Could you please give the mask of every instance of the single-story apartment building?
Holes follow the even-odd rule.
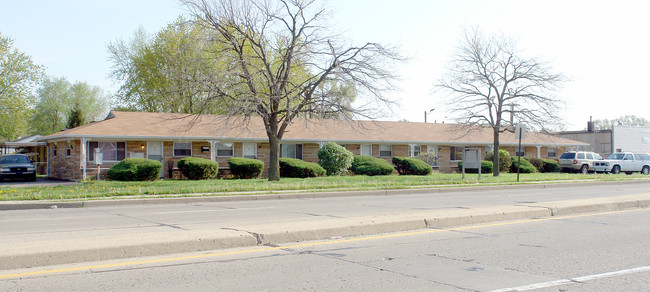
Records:
[[[99,168],[100,176],[111,166],[126,158],[139,157],[161,161],[163,165],[161,176],[172,177],[177,161],[185,157],[198,157],[217,161],[222,169],[228,169],[227,160],[232,157],[244,157],[262,160],[265,164],[264,176],[268,175],[270,148],[262,119],[258,117],[245,118],[214,115],[198,115],[112,111],[105,120],[51,134],[40,139],[48,144],[48,172],[50,177],[68,180],[77,180],[96,175]],[[354,154],[378,157],[391,162],[394,156],[417,156],[427,153],[429,164],[443,172],[451,172],[457,169],[457,164],[462,158],[462,150],[466,147],[480,147],[484,154],[492,149],[492,131],[488,128],[475,128],[470,133],[461,125],[450,124],[379,121],[356,121],[296,118],[286,130],[281,143],[281,157],[297,158],[312,162],[318,162],[317,152],[324,143],[332,141],[344,146]],[[522,149],[526,156],[556,158],[569,147],[584,146],[585,143],[529,131],[522,143]],[[513,133],[501,133],[501,147],[514,155],[518,143]],[[103,162],[100,166],[96,164],[95,152],[102,153]]]

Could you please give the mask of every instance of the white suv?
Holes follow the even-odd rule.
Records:
[[[593,152],[579,151],[569,151],[563,153],[558,160],[558,165],[562,171],[567,172],[579,172],[585,174],[591,171],[594,171],[593,163],[603,158],[598,154]]]
[[[619,152],[613,153],[606,159],[595,163],[594,167],[596,172],[601,172],[617,174],[624,171],[627,175],[633,172],[639,172],[647,176],[650,172],[650,155],[647,153],[639,153],[639,154],[627,152]]]

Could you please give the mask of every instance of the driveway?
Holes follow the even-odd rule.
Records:
[[[46,178],[39,177],[36,181],[11,180],[6,179],[0,182],[0,188],[5,187],[9,187],[13,188],[20,187],[36,187],[49,186],[68,185],[72,185],[77,184],[77,182]]]

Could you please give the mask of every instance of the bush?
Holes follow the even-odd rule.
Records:
[[[509,153],[505,150],[500,149],[499,152],[499,171],[502,172],[507,172],[510,170],[512,162],[510,158],[510,157]],[[485,160],[492,161],[493,161],[494,154],[493,151],[489,151],[485,156]]]
[[[283,157],[279,160],[280,168],[280,177],[293,177],[302,178],[323,176],[326,174],[326,170],[316,163],[308,162],[299,159],[295,159]]]
[[[217,162],[206,159],[194,157],[188,157],[182,159],[178,161],[178,167],[182,174],[189,179],[193,180],[212,179],[216,179],[218,175],[218,170],[219,166]]]
[[[319,160],[318,164],[324,168],[328,176],[335,175],[343,175],[348,173],[348,170],[351,166],[354,156],[352,153],[343,147],[333,142],[327,142],[324,146],[319,149],[318,154]]]
[[[370,176],[381,175],[388,175],[393,174],[395,170],[393,166],[389,163],[386,160],[369,156],[355,156],[352,163],[351,168],[352,172],[359,175],[366,175]]]
[[[127,158],[112,166],[107,173],[107,177],[112,180],[123,181],[150,181],[158,179],[160,176],[160,172],[162,168],[162,163],[158,161],[142,158]]]
[[[558,164],[558,161],[553,159],[543,159],[543,172],[548,173],[556,172],[560,172],[560,168]]]
[[[544,168],[544,163],[542,159],[540,158],[529,156],[524,158],[529,161],[537,170],[539,172],[544,172],[543,166]]]
[[[392,160],[393,164],[396,165],[396,169],[400,175],[427,175],[432,173],[432,167],[425,162],[421,160],[416,158],[406,157],[393,157]]]
[[[492,161],[482,160],[481,163],[481,173],[483,174],[488,173],[492,173],[493,169],[493,163]],[[478,173],[478,171],[479,170],[471,168],[473,169],[466,169],[465,172],[468,173]],[[459,161],[458,164],[459,168],[462,172],[462,161]]]
[[[522,157],[521,160],[520,173],[533,173],[537,172],[537,170],[529,161]],[[511,157],[512,163],[510,171],[514,173],[517,173],[517,164],[518,158],[516,157]]]
[[[256,159],[243,158],[237,157],[233,157],[228,160],[229,167],[232,175],[236,178],[244,179],[259,178],[263,172],[264,166],[264,162]]]

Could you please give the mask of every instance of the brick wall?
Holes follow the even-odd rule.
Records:
[[[71,140],[70,155],[67,155],[67,141],[49,143],[49,171],[50,177],[67,180],[78,180],[83,178],[83,171],[81,167],[80,146],[80,140]],[[185,157],[174,157],[173,152],[174,143],[166,140],[163,144],[163,167],[162,172],[164,177],[170,177],[170,169],[176,168],[178,160]],[[450,161],[450,146],[438,146],[438,160],[440,172],[450,172],[457,171],[457,161]],[[125,157],[142,157],[147,158],[147,141],[142,141],[126,141]],[[409,145],[393,145],[391,157],[379,157],[379,144],[372,144],[372,155],[383,159],[392,164],[393,156],[409,156]],[[257,159],[264,161],[265,167],[262,176],[268,178],[270,147],[268,143],[257,143]],[[192,142],[192,156],[210,160],[210,142]],[[303,160],[311,162],[318,162],[319,143],[304,143],[303,148]],[[90,177],[96,177],[97,171],[97,165],[92,162],[87,162],[86,169],[86,175]],[[242,157],[243,147],[243,142],[234,142],[234,157]],[[355,155],[360,155],[361,144],[346,144],[345,147]],[[228,169],[227,160],[232,157],[217,157],[216,160],[219,164],[220,169]],[[105,162],[101,167],[101,178],[105,178],[107,170],[117,162]],[[528,156],[537,156],[537,148],[528,146],[525,151]],[[501,147],[514,156],[515,146]],[[541,147],[540,152],[542,158],[547,158],[547,147]],[[557,156],[564,152],[566,147],[557,147]],[[422,145],[421,152],[428,152],[427,146]],[[56,145],[57,155],[53,157],[54,145]],[[203,147],[207,147],[207,151],[203,152]]]

